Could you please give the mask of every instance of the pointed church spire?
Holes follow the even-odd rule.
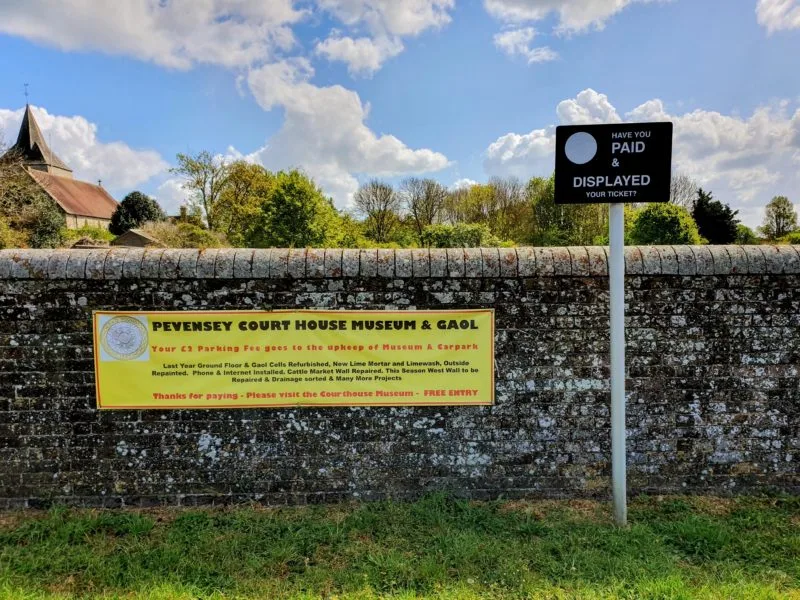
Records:
[[[22,160],[25,165],[34,169],[47,172],[51,174],[72,177],[72,171],[49,147],[40,129],[29,104],[27,104],[16,143],[9,149],[9,153],[16,153]]]

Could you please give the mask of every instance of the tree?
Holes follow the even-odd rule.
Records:
[[[350,214],[342,214],[336,228],[335,240],[329,245],[344,248],[374,248],[376,243],[373,239],[369,239],[365,234],[365,227],[363,223],[355,219]]]
[[[62,234],[65,224],[65,217],[54,201],[49,198],[40,198],[35,201],[28,227],[29,232],[28,243],[32,248],[55,248],[61,245],[63,240]]]
[[[442,221],[449,224],[454,224],[464,222],[468,222],[469,217],[467,213],[467,200],[473,186],[472,185],[449,190],[442,209],[441,216]]]
[[[607,205],[601,204],[571,205],[556,205],[554,199],[554,176],[548,178],[534,177],[527,183],[525,194],[530,205],[531,215],[527,229],[522,240],[541,246],[588,245],[594,244],[607,233],[608,213]]]
[[[0,148],[0,206],[0,245],[7,247],[21,247],[28,246],[36,248],[57,247],[62,243],[61,231],[65,225],[65,217],[54,200],[39,186],[25,169],[19,156],[13,153],[3,153]]]
[[[113,214],[111,220],[109,231],[116,235],[120,235],[133,228],[137,228],[147,222],[152,221],[160,221],[166,218],[164,212],[154,199],[138,191],[134,191],[126,195]]]
[[[313,181],[305,174],[296,170],[286,172],[278,172],[269,195],[261,204],[261,212],[253,228],[247,233],[246,242],[252,247],[318,247],[328,245],[335,245],[339,218],[331,200],[325,197]]]
[[[736,225],[737,233],[735,243],[741,245],[754,245],[759,243],[759,239],[751,228],[741,223]]]
[[[786,196],[775,196],[767,205],[763,224],[760,228],[760,232],[769,240],[776,240],[783,237],[792,232],[797,228],[797,215],[793,205]]]
[[[184,154],[177,154],[178,167],[170,169],[171,173],[178,175],[184,180],[183,188],[191,193],[191,202],[202,210],[209,228],[214,231],[218,230],[217,209],[221,194],[225,186],[229,170],[228,166],[224,160],[214,157],[209,151],[203,151],[193,156]]]
[[[447,196],[446,188],[434,180],[428,179],[408,178],[401,183],[400,193],[406,208],[412,217],[416,226],[417,236],[421,240],[422,232],[426,226],[439,222],[440,218]]]
[[[359,187],[353,198],[357,213],[365,217],[366,234],[377,242],[384,243],[389,241],[392,231],[398,225],[401,202],[391,185],[382,182],[374,179]]]
[[[530,203],[526,202],[525,189],[520,180],[515,177],[492,177],[489,181],[492,203],[488,215],[487,224],[494,234],[504,239],[517,239],[523,235],[525,226],[529,222],[531,215],[531,208]]]
[[[692,210],[692,216],[696,223],[701,236],[713,244],[730,244],[735,242],[737,235],[737,225],[739,221],[735,218],[739,211],[734,211],[727,205],[713,198],[712,193],[699,188]]]
[[[631,228],[630,237],[632,243],[645,245],[654,244],[658,245],[681,244],[698,244],[702,241],[696,224],[687,210],[674,204],[658,204],[650,204],[638,212]]]
[[[444,224],[436,224],[425,227],[422,236],[422,244],[426,247],[443,248],[472,247],[495,247],[503,245],[501,240],[492,234],[488,227],[484,224],[474,223],[470,224],[464,223],[459,223],[454,225]]]
[[[675,173],[671,178],[670,191],[670,202],[689,210],[692,208],[697,195],[698,187],[697,183],[687,175],[679,173]]]
[[[215,210],[215,222],[216,230],[223,234],[235,246],[241,246],[261,211],[261,205],[270,195],[275,183],[275,175],[260,165],[239,160],[228,165],[225,179],[221,187]]]
[[[462,209],[464,217],[460,222],[469,223],[483,223],[488,225],[495,205],[495,189],[489,184],[475,184],[468,189],[468,193],[465,199],[465,203]]]

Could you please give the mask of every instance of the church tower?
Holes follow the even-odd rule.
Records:
[[[118,206],[117,202],[102,186],[74,179],[72,169],[50,149],[37,123],[30,105],[26,104],[25,110],[17,141],[4,155],[20,162],[23,169],[45,193],[53,199],[64,214],[66,227],[75,229],[85,226],[108,228],[112,216]]]
[[[27,168],[63,177],[72,178],[72,171],[50,148],[46,142],[29,104],[27,104],[16,143],[9,149],[9,153],[13,153],[20,157],[23,163]]]

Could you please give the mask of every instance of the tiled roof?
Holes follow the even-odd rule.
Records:
[[[119,204],[108,193],[105,189],[99,186],[66,177],[62,177],[31,169],[27,171],[33,178],[60,206],[67,214],[104,219],[110,219]]]

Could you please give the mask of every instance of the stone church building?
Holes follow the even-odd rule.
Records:
[[[26,104],[26,108],[16,143],[7,151],[20,157],[26,171],[41,188],[53,199],[64,214],[67,227],[73,229],[85,226],[108,228],[112,216],[119,203],[101,186],[74,179],[72,170],[56,155],[50,149],[36,121],[30,106]]]

